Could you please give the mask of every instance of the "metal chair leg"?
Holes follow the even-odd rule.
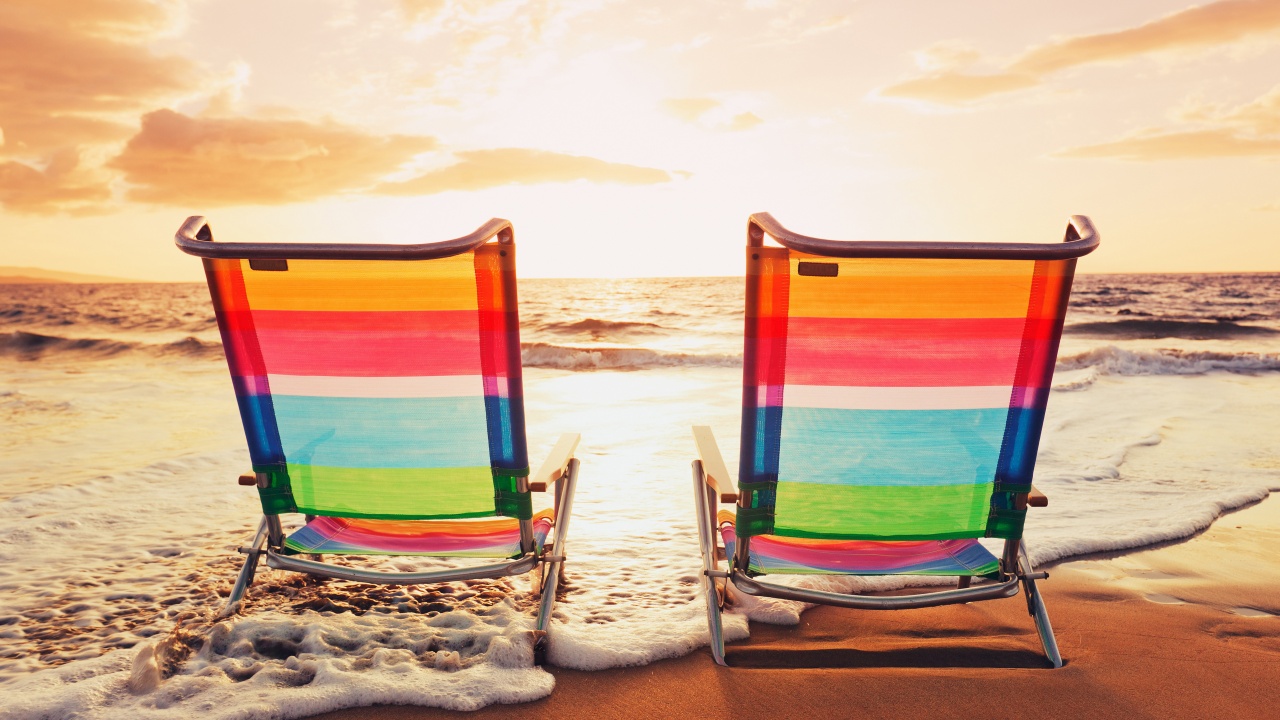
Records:
[[[1029,613],[1033,618],[1046,656],[1054,669],[1062,667],[1063,662],[1042,597],[1038,592],[1026,548],[1025,543],[1019,542],[1019,553],[1020,575],[1027,601]]]
[[[721,573],[718,566],[714,528],[710,509],[716,495],[714,490],[708,488],[704,480],[701,461],[693,461],[693,476],[703,570],[701,577],[701,584],[706,600],[711,652],[715,661],[720,666],[726,665],[724,654],[724,644],[720,602],[713,573]]]
[[[535,641],[534,651],[536,664],[540,665],[545,664],[548,645],[547,634],[552,616],[557,590],[564,578],[563,569],[564,563],[562,558],[545,563],[540,570],[543,574],[540,603],[535,628],[540,634]],[[552,551],[557,557],[564,558],[566,554],[567,535],[579,464],[577,458],[569,462],[567,475],[559,481],[560,485],[556,490],[556,501],[555,534],[551,545]]]
[[[265,516],[260,523],[251,544],[242,550],[247,555],[226,603],[217,617],[224,618],[238,613],[244,594],[255,578],[256,570],[263,553],[263,546],[267,541],[269,533],[268,520]]]

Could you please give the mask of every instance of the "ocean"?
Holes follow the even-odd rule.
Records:
[[[259,514],[255,491],[235,484],[249,462],[207,292],[198,284],[0,285],[0,606],[0,716],[26,718],[298,717],[330,709],[376,703],[407,703],[461,709],[536,699],[553,691],[554,677],[532,664],[532,598],[527,577],[405,588],[374,588],[262,569],[241,616],[216,619]],[[711,424],[727,460],[737,459],[743,292],[740,278],[661,279],[523,280],[520,288],[529,446],[536,465],[562,431],[582,432],[581,473],[570,533],[567,585],[551,627],[551,663],[584,670],[636,665],[688,653],[707,643],[692,500],[690,425]],[[1027,543],[1035,563],[1128,550],[1189,537],[1228,511],[1280,491],[1280,275],[1276,274],[1082,275],[1076,281],[1039,455],[1036,482],[1052,501],[1027,519]],[[725,621],[729,640],[748,636],[747,620],[796,624],[805,607],[789,601],[742,599]],[[902,580],[807,577],[793,581],[844,592],[901,587]],[[435,560],[370,559],[388,568],[425,567]]]

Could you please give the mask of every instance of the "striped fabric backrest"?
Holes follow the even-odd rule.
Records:
[[[527,475],[513,246],[492,242],[460,254],[431,260],[287,260],[204,259],[205,267],[255,471],[270,474],[270,486],[260,490],[266,513],[301,512],[326,516],[413,519],[494,516],[530,517],[529,494],[517,492],[515,477]]]
[[[829,258],[780,247],[752,247],[748,254],[748,287],[740,480],[739,534],[843,539],[916,539],[1020,537],[1025,510],[1014,509],[1013,494],[1029,489],[1075,261],[865,258]]]

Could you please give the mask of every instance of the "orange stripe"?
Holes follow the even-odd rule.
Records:
[[[252,308],[262,310],[401,311],[476,310],[476,283],[472,252],[451,257],[424,261],[393,261],[289,260],[287,271],[254,271],[246,261],[241,261],[247,295]]]
[[[898,259],[836,259],[791,252],[790,315],[794,317],[927,318],[1025,318],[1035,265],[1033,261]],[[797,274],[800,260],[837,264],[839,268],[836,278]]]

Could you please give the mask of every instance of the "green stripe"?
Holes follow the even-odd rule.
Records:
[[[773,532],[779,536],[842,539],[921,540],[982,537],[986,534],[993,484],[926,486],[862,486],[784,482],[778,483]]]
[[[413,519],[458,518],[493,516],[495,512],[493,473],[489,466],[454,468],[352,468],[289,464],[288,471],[294,501],[298,512],[332,516],[383,519]]]

